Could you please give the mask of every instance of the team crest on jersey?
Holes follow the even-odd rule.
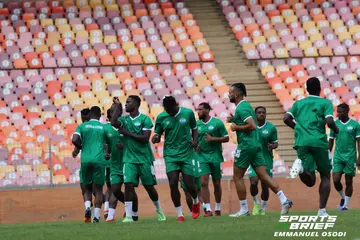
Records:
[[[167,121],[163,124],[166,126],[170,124],[170,121]]]
[[[108,133],[108,137],[112,137],[112,136],[111,132],[109,135]]]
[[[353,127],[352,126],[348,126],[347,129],[348,131],[352,131],[353,129]]]
[[[267,130],[263,130],[262,133],[266,135],[269,133]]]
[[[182,124],[185,124],[187,120],[184,118],[182,118],[178,121]]]
[[[136,122],[135,121],[134,126],[138,127],[142,124],[140,122]]]
[[[208,130],[210,130],[210,131],[214,129],[214,126],[210,126],[209,125]]]

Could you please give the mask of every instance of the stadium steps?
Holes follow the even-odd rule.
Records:
[[[248,93],[247,99],[253,107],[262,105],[267,107],[268,111],[268,120],[272,122],[278,129],[279,145],[278,152],[283,160],[290,162],[296,158],[296,152],[292,149],[293,141],[293,134],[292,130],[285,126],[282,120],[284,111],[279,102],[261,75],[258,69],[257,63],[249,61],[244,54],[240,46],[219,7],[217,1],[211,0],[186,0],[186,6],[189,8],[202,32],[215,57],[215,63],[223,78],[230,84],[238,82],[242,82],[246,84]]]

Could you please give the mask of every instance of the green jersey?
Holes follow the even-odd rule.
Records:
[[[266,161],[272,161],[273,159],[273,150],[269,150],[268,148],[268,144],[278,142],[277,131],[276,127],[271,123],[266,121],[265,121],[264,125],[260,126],[261,127],[257,126],[259,136],[262,147],[262,152],[264,157]]]
[[[295,142],[294,147],[307,146],[328,148],[327,138],[325,124],[326,126],[326,117],[333,117],[333,107],[332,102],[328,100],[317,96],[310,95],[310,96],[301,100],[296,101],[288,112],[293,117],[296,122],[295,129],[294,128],[295,136]]]
[[[254,110],[252,108],[248,102],[244,100],[241,100],[236,107],[234,116],[233,117],[233,121],[235,124],[240,126],[245,125],[245,122],[251,117],[257,126],[257,122]],[[247,132],[236,131],[238,145],[238,149],[244,149],[256,147],[260,146],[258,132],[256,128],[255,130]]]
[[[111,151],[111,158],[110,165],[111,171],[113,171],[122,172],[123,168],[123,163],[122,165],[123,159],[123,150],[117,148],[117,144],[119,143],[123,143],[123,135],[119,134],[118,130],[111,125],[110,123],[106,123],[104,127],[108,141],[108,147]]]
[[[107,139],[103,124],[99,120],[91,119],[90,121],[80,124],[77,128],[75,133],[81,137],[82,148],[81,153],[81,163],[96,163],[107,164],[107,161],[105,159],[105,149],[104,147],[108,140]]]
[[[165,161],[169,162],[190,161],[194,158],[194,150],[190,143],[192,139],[191,130],[197,128],[195,116],[192,110],[184,107],[180,107],[178,113],[173,117],[171,116],[165,111],[159,114],[156,120],[155,127],[155,134],[161,135],[165,132],[164,157]]]
[[[350,119],[345,123],[341,122],[343,121],[338,120],[334,121],[339,129],[339,133],[337,134],[332,130],[331,130],[329,138],[332,139],[336,138],[336,144],[334,154],[334,159],[339,159],[345,161],[356,161],[357,150],[356,149],[356,139],[360,137],[360,126],[358,122],[354,120]]]
[[[155,159],[149,142],[142,142],[138,141],[133,138],[128,136],[124,136],[124,142],[125,144],[123,160],[124,163],[143,164],[151,164]],[[135,134],[139,135],[143,134],[143,131],[149,131],[153,128],[153,124],[150,118],[145,115],[140,113],[137,117],[133,118],[130,116],[123,116],[118,119],[122,124],[122,127],[131,132]]]
[[[207,142],[205,138],[207,134],[213,137],[223,137],[228,136],[228,132],[225,127],[224,123],[220,120],[212,116],[205,124],[202,120],[197,120],[198,134],[198,138],[200,150],[199,154],[199,161],[204,162],[211,162],[216,163],[224,161],[222,151],[222,143],[216,142]]]

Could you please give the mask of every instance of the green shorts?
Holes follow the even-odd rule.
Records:
[[[195,183],[197,191],[200,191],[202,186],[202,183],[200,177],[196,177],[195,179]],[[185,185],[182,179],[181,181],[181,188],[185,190],[185,191],[187,190]]]
[[[208,175],[211,174],[212,178],[215,179],[221,179],[222,177],[222,163],[220,163],[200,162],[200,176]]]
[[[249,166],[248,171],[248,176],[249,178],[256,177],[257,175],[253,167],[251,166]],[[271,177],[273,177],[273,170],[271,165],[271,169],[269,166],[266,166],[266,170],[267,174]]]
[[[124,183],[132,183],[136,185],[139,185],[139,178],[141,181],[142,185],[156,185],[157,183],[153,165],[149,164],[140,164],[124,163],[123,171],[124,179]]]
[[[105,171],[105,181],[106,183],[110,183],[110,167],[108,166],[106,166]]]
[[[263,157],[262,150],[260,146],[256,146],[258,147],[254,147],[245,149],[237,149],[235,153],[234,163],[234,167],[235,166],[239,168],[247,169],[250,165],[254,167],[262,166],[266,165],[265,161]]]
[[[94,183],[100,185],[104,185],[105,181],[105,167],[107,167],[103,164],[97,163],[81,163],[81,170],[80,170],[82,177],[82,183],[86,185],[88,185]]]
[[[111,185],[115,184],[119,184],[124,183],[124,178],[123,174],[114,173],[110,173],[110,183]]]
[[[331,162],[329,155],[329,150],[326,148],[318,147],[302,146],[296,148],[298,158],[302,160],[302,165],[305,171],[312,173],[316,170],[319,172],[327,172],[331,170],[332,169]]]
[[[333,160],[333,167],[332,172],[335,173],[343,173],[348,176],[355,176],[356,172],[356,156],[354,160],[348,160],[344,161],[343,159],[338,158],[335,156]]]
[[[165,160],[166,172],[167,173],[180,170],[181,173],[192,176],[197,176],[197,174],[196,172],[198,169],[196,165],[197,163],[197,161],[193,159],[191,162],[191,160],[187,161],[169,162],[167,162]]]

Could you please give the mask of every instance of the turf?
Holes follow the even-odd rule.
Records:
[[[101,222],[97,224],[86,224],[82,222],[66,222],[0,225],[0,239],[5,240],[9,239],[14,240],[20,239],[25,240],[29,239],[34,240],[42,239],[47,240],[64,240],[69,239],[74,240],[103,239],[107,239],[111,240],[116,239],[125,240],[129,239],[136,240],[150,240],[154,239],[158,240],[181,239],[187,240],[200,239],[204,240],[249,239],[255,240],[264,239],[280,239],[274,237],[274,231],[284,231],[284,225],[279,224],[279,213],[268,213],[264,216],[254,216],[234,219],[227,216],[206,218],[202,217],[196,220],[192,220],[190,216],[186,216],[186,222],[182,223],[177,223],[175,218],[171,217],[165,222],[157,222],[155,218],[142,218],[137,223],[125,224],[121,223],[121,218],[114,223],[109,223]],[[338,238],[329,237],[326,239],[353,239],[360,238],[360,230],[359,226],[360,214],[360,210],[350,210],[346,212],[330,211],[329,214],[338,216],[334,229],[328,230],[332,232],[335,231],[347,232],[346,237]],[[291,215],[314,215],[316,212],[291,212]],[[292,238],[280,237],[283,239],[294,239]],[[309,237],[305,239],[315,239]],[[303,239],[299,237],[296,239]]]

